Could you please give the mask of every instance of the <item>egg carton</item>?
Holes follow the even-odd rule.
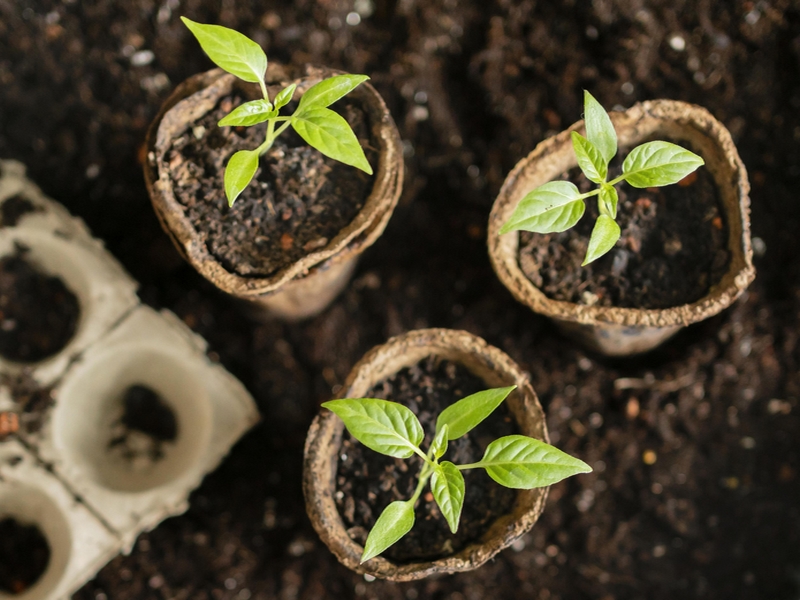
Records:
[[[240,382],[206,355],[206,342],[169,311],[156,311],[138,302],[135,282],[82,224],[26,180],[20,163],[0,160],[0,217],[12,213],[13,223],[0,223],[0,259],[25,247],[25,259],[42,272],[60,278],[78,299],[81,311],[75,334],[62,350],[39,363],[23,364],[0,359],[0,410],[13,412],[20,427],[11,437],[0,438],[0,521],[9,516],[24,525],[35,525],[46,538],[51,552],[49,564],[38,581],[19,595],[0,594],[0,600],[61,600],[78,589],[118,552],[129,552],[139,534],[188,509],[188,494],[213,470],[243,433],[259,420],[254,400]],[[172,437],[159,440],[125,424],[125,393],[136,384],[155,392],[172,418]],[[37,209],[17,217],[18,210],[4,211],[4,203],[13,197],[19,206],[21,196]]]

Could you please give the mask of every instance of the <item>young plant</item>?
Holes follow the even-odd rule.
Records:
[[[233,205],[236,199],[252,180],[258,167],[259,158],[271,148],[276,138],[290,126],[310,145],[326,156],[357,168],[371,175],[373,171],[354,133],[345,119],[327,107],[346,95],[369,77],[349,74],[333,76],[314,85],[304,93],[294,113],[290,116],[281,116],[278,112],[292,100],[296,84],[292,84],[281,90],[270,100],[264,78],[267,70],[267,57],[261,47],[255,42],[237,31],[221,26],[196,23],[185,17],[180,17],[208,56],[217,66],[245,81],[259,84],[263,98],[243,103],[218,122],[218,126],[250,126],[267,121],[265,141],[255,150],[237,151],[228,161],[224,175],[224,187],[229,206]]]
[[[618,195],[615,185],[624,181],[637,188],[659,187],[676,183],[704,164],[701,157],[677,145],[663,141],[647,142],[632,149],[623,163],[621,175],[608,182],[608,165],[617,152],[617,135],[608,114],[589,92],[584,91],[586,138],[574,131],[570,134],[579,167],[590,181],[599,184],[598,188],[582,194],[574,184],[568,181],[551,181],[529,192],[520,202],[511,216],[500,230],[500,234],[521,230],[539,233],[555,233],[564,231],[574,226],[585,213],[585,199],[597,195],[599,215],[593,228],[583,266],[606,254],[615,245],[621,234],[620,227],[616,222]]]
[[[505,436],[489,444],[482,459],[472,464],[456,465],[448,461],[440,461],[447,451],[448,442],[462,437],[489,416],[517,386],[510,386],[482,391],[462,399],[448,407],[438,416],[433,439],[426,453],[420,447],[424,437],[422,426],[412,411],[403,405],[390,401],[369,398],[333,400],[322,404],[341,418],[351,435],[370,449],[388,456],[405,459],[416,454],[424,461],[414,494],[409,500],[392,502],[385,508],[368,535],[361,559],[362,563],[380,554],[398,541],[412,529],[415,519],[414,507],[429,480],[433,496],[452,532],[457,532],[465,495],[465,484],[461,471],[482,468],[498,483],[509,488],[528,489],[548,486],[574,474],[592,472],[588,465],[537,439],[520,435]]]

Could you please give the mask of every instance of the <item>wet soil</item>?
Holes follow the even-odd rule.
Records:
[[[263,419],[191,496],[189,511],[142,535],[130,555],[115,558],[74,596],[77,600],[369,600],[521,598],[527,600],[797,599],[800,589],[800,261],[797,250],[800,208],[800,11],[795,2],[666,1],[375,0],[356,26],[352,0],[268,0],[170,2],[0,1],[0,115],[0,156],[22,160],[43,190],[83,218],[138,281],[144,302],[171,310],[208,341],[210,355],[241,379],[257,400]],[[407,168],[403,196],[383,236],[363,256],[352,284],[324,313],[302,324],[256,323],[185,264],[161,229],[148,201],[139,161],[146,128],[173,85],[212,66],[180,21],[178,15],[237,28],[262,43],[272,60],[310,62],[370,75],[401,129]],[[704,105],[730,129],[750,176],[757,278],[745,297],[719,316],[686,329],[654,353],[628,360],[609,360],[587,353],[512,298],[492,272],[484,236],[490,208],[508,170],[539,141],[573,123],[581,112],[584,88],[610,109],[653,98],[671,98]],[[340,565],[316,535],[304,512],[300,474],[305,433],[320,403],[330,399],[360,356],[389,336],[428,325],[467,329],[503,349],[527,371],[547,413],[552,443],[592,465],[594,472],[553,485],[544,513],[530,533],[478,571],[410,583],[370,582]],[[133,66],[136,52],[153,51],[152,63]]]
[[[457,552],[472,542],[477,542],[497,518],[511,511],[517,492],[494,483],[481,469],[462,471],[465,481],[465,495],[460,524],[456,534],[452,534],[428,487],[415,507],[415,526],[407,535],[382,555],[398,563],[434,560]],[[414,494],[423,460],[415,455],[405,460],[384,456],[365,448],[345,430],[337,471],[336,505],[351,537],[363,545],[376,520],[386,506],[396,500],[406,500]],[[451,362],[430,358],[375,385],[366,393],[364,397],[387,399],[408,406],[419,419],[425,433],[422,450],[427,451],[434,434],[437,416],[448,406],[469,395],[487,389],[485,383],[465,368]],[[442,459],[458,464],[478,463],[489,443],[503,436],[518,433],[506,406],[502,405],[491,416],[465,436],[450,442],[446,453]]]
[[[122,457],[131,462],[145,460],[152,463],[164,457],[164,444],[175,440],[178,434],[178,425],[174,412],[154,390],[142,385],[133,385],[125,391],[122,400],[124,414],[112,430],[112,437],[109,443],[109,451],[120,453]]]
[[[7,517],[0,520],[0,592],[12,595],[18,595],[23,593],[38,581],[47,568],[50,557],[50,549],[46,539],[38,528],[32,525],[23,525],[15,519]]]
[[[617,222],[621,229],[620,239],[609,253],[586,266],[582,266],[594,224],[599,214],[596,197],[587,200],[586,212],[579,223],[568,231],[554,234],[520,233],[520,266],[527,277],[550,298],[579,304],[656,309],[687,304],[701,299],[724,275],[730,260],[727,248],[728,230],[715,182],[709,172],[702,167],[678,184],[659,188],[636,189],[624,182],[617,187],[619,196]],[[561,177],[572,181],[584,193],[597,187],[576,167]],[[609,167],[609,180],[621,174],[622,155],[618,155]]]
[[[224,193],[223,176],[226,163],[236,151],[256,149],[264,140],[266,123],[248,127],[218,127],[216,123],[244,100],[239,96],[225,98],[183,135],[175,139],[167,154],[176,199],[187,208],[186,214],[204,240],[209,251],[228,271],[244,276],[265,277],[292,264],[310,252],[324,248],[356,215],[363,206],[372,189],[373,176],[324,156],[309,146],[290,128],[278,138],[271,149],[263,156],[253,181],[230,208]],[[366,113],[355,103],[345,100],[331,106],[345,118],[358,137],[370,163],[377,168],[377,144],[372,141]],[[298,103],[292,102],[284,110],[284,114],[291,114]]]
[[[0,259],[0,354],[9,361],[29,363],[38,362],[55,354],[65,347],[75,333],[80,315],[80,306],[77,298],[58,277],[44,274],[26,257],[27,250],[19,245],[16,252]]]

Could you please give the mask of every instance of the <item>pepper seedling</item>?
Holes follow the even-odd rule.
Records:
[[[326,156],[359,169],[371,175],[373,171],[353,131],[345,119],[328,107],[368,79],[365,75],[344,74],[328,78],[314,85],[303,94],[292,116],[279,115],[280,110],[292,100],[297,84],[286,86],[270,100],[265,81],[267,66],[267,56],[258,44],[243,34],[222,26],[197,23],[185,17],[180,18],[192,33],[210,59],[219,67],[244,81],[259,84],[263,98],[243,103],[218,122],[218,126],[249,126],[267,122],[264,142],[257,149],[237,151],[228,161],[224,174],[224,187],[229,206],[233,206],[236,199],[252,180],[258,167],[259,158],[271,148],[276,138],[290,126],[311,146]]]
[[[585,212],[585,199],[598,195],[599,214],[590,238],[582,267],[612,250],[622,233],[616,221],[618,200],[618,192],[614,186],[624,181],[636,188],[660,187],[676,183],[705,164],[701,157],[678,145],[663,141],[651,141],[633,148],[623,162],[621,175],[608,182],[608,165],[617,152],[617,136],[609,115],[589,92],[584,91],[585,137],[575,131],[571,132],[572,143],[579,167],[587,178],[600,186],[582,194],[574,183],[567,181],[551,181],[529,192],[519,203],[509,219],[500,229],[500,235],[519,230],[539,233],[558,233],[573,227]]]
[[[464,470],[483,468],[494,481],[508,488],[530,489],[548,486],[575,474],[592,472],[587,464],[535,438],[519,435],[501,437],[488,445],[482,459],[475,463],[461,465],[439,460],[446,454],[448,442],[464,436],[491,414],[517,386],[484,390],[459,400],[442,411],[437,419],[434,436],[427,453],[421,449],[424,433],[420,422],[410,409],[398,403],[380,399],[366,398],[334,400],[321,404],[341,418],[350,434],[368,448],[387,456],[405,459],[417,454],[423,461],[417,485],[411,499],[391,502],[383,511],[368,535],[361,558],[362,563],[380,554],[398,541],[412,529],[415,519],[415,506],[429,479],[433,496],[452,533],[457,532],[465,495]]]

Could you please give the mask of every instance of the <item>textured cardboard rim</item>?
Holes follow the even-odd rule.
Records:
[[[363,547],[350,538],[335,505],[334,499],[336,470],[344,424],[333,412],[323,409],[315,418],[309,430],[305,447],[303,485],[307,511],[314,527],[322,539],[342,564],[357,572],[395,581],[417,580],[437,573],[453,573],[471,570],[482,565],[530,529],[539,517],[544,507],[549,488],[519,490],[512,512],[499,518],[480,539],[453,555],[438,560],[399,564],[379,556],[359,565]],[[404,368],[415,364],[428,356],[435,355],[461,364],[485,381],[488,388],[515,384],[519,387],[506,400],[522,434],[549,442],[543,410],[526,374],[504,353],[478,337],[464,331],[441,329],[423,329],[398,336],[371,350],[354,366],[337,398],[362,397],[372,385]]]
[[[499,229],[525,194],[536,187],[554,179],[564,171],[577,165],[572,149],[570,135],[572,131],[584,132],[584,121],[578,121],[568,129],[542,142],[525,158],[520,161],[508,175],[492,208],[488,231],[488,243],[491,262],[499,278],[517,300],[539,313],[556,319],[588,325],[614,324],[632,327],[668,327],[683,326],[703,320],[722,311],[742,294],[755,277],[750,236],[749,207],[749,184],[746,171],[728,130],[704,108],[678,101],[656,100],[637,104],[624,112],[610,114],[619,137],[620,147],[629,147],[649,138],[660,136],[690,142],[702,156],[717,185],[729,230],[728,248],[731,258],[728,270],[719,282],[713,285],[706,296],[695,302],[659,310],[589,306],[550,299],[525,276],[518,263],[519,232],[499,236]]]
[[[354,257],[373,243],[383,231],[397,203],[401,191],[404,165],[399,134],[383,99],[369,83],[363,83],[348,96],[360,102],[370,118],[374,140],[378,143],[378,163],[375,171],[373,188],[362,209],[324,248],[307,254],[299,260],[267,277],[245,277],[229,271],[212,255],[175,197],[164,156],[175,136],[179,135],[216,105],[217,100],[240,84],[235,77],[218,68],[193,76],[181,83],[167,99],[148,130],[146,145],[148,154],[144,169],[147,188],[158,219],[178,250],[195,269],[221,289],[236,296],[249,299],[274,292],[295,278],[302,278],[340,262]],[[330,69],[310,67],[287,67],[271,62],[266,75],[267,86],[297,82],[296,99],[311,86],[325,78],[340,73]]]

